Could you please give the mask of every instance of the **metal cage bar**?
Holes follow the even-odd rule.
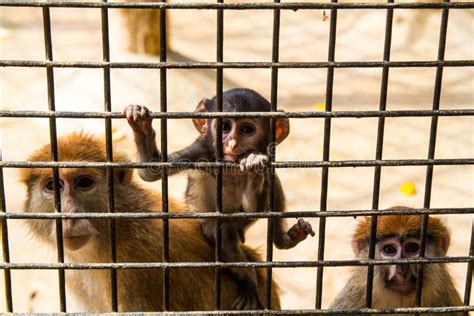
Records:
[[[216,62],[222,63],[224,59],[224,11],[219,9],[216,14]],[[221,214],[223,210],[223,199],[222,195],[223,187],[223,170],[220,166],[216,171],[216,213]],[[223,112],[223,69],[216,69],[216,102],[217,112]],[[222,262],[222,222],[220,218],[216,218],[215,245],[215,262]],[[216,124],[216,142],[215,146],[217,162],[223,161],[222,130],[222,119],[217,117]],[[221,270],[216,266],[215,273],[215,288],[216,292],[215,299],[215,305],[217,310],[221,310]],[[223,4],[225,0],[217,0],[217,4]]]
[[[251,217],[254,218],[281,218],[308,217],[312,218],[333,217],[347,217],[362,216],[385,215],[414,215],[433,214],[441,215],[470,214],[474,214],[474,208],[441,208],[425,209],[421,208],[419,209],[399,210],[395,209],[381,210],[376,211],[372,210],[351,210],[318,212],[314,210],[306,211],[288,211],[283,213],[279,212],[247,212],[225,213],[217,214],[217,213],[204,210],[196,212],[172,212],[166,213],[148,212],[136,212],[129,210],[123,212],[109,213],[51,213],[14,211],[2,213],[0,211],[0,218],[13,219],[107,219],[112,218],[119,219],[131,219],[135,218],[152,219],[204,218],[213,218],[230,219]]]
[[[455,60],[435,61],[431,60],[419,61],[391,61],[387,62],[379,61],[370,61],[318,62],[280,62],[276,63],[270,62],[93,62],[71,61],[45,61],[23,60],[0,60],[0,66],[7,67],[53,67],[76,68],[101,68],[105,67],[114,68],[129,68],[152,69],[158,68],[179,69],[243,69],[266,68],[302,69],[323,68],[380,68],[387,66],[394,68],[429,67],[443,66],[446,67],[470,67],[474,66],[474,60]]]
[[[3,262],[8,264],[10,261],[9,234],[8,236],[8,222],[6,217],[1,220],[2,238],[2,242]],[[4,269],[5,300],[7,312],[12,313],[13,311],[12,284],[11,279],[11,271],[8,269]],[[0,168],[0,201],[1,213],[5,215],[7,211],[6,209],[5,190],[4,183],[3,168]],[[0,162],[2,159],[2,152],[0,152]]]
[[[276,125],[275,118],[270,118],[270,132],[269,147],[267,148],[270,166],[267,171],[269,173],[268,208],[268,212],[275,212],[275,167],[271,164],[275,161],[276,151]],[[278,62],[279,60],[280,23],[280,10],[276,9],[273,12],[272,51],[272,62]],[[270,105],[270,109],[273,113],[277,111],[278,101],[278,68],[271,68],[271,83],[270,92],[271,96]],[[266,262],[273,262],[273,249],[274,231],[273,220],[269,218],[267,221],[266,256]],[[266,310],[271,310],[272,292],[272,284],[273,276],[271,267],[268,267],[266,271],[265,302],[264,302]],[[275,3],[279,3],[281,0],[274,0]]]
[[[166,9],[162,8],[160,11],[160,62],[167,62],[167,16]],[[166,163],[168,160],[168,148],[167,125],[167,121],[165,118],[161,118],[160,122],[161,162]],[[162,184],[161,188],[162,192],[162,213],[169,213],[168,171],[168,168],[161,168],[161,178]],[[160,69],[160,113],[167,113],[167,73],[166,69]],[[165,268],[163,270],[163,307],[164,311],[170,311],[170,300],[169,289],[170,285],[169,274],[169,269]],[[168,219],[163,219],[162,223],[163,229],[163,254],[162,252],[163,262],[170,262],[169,241],[169,224]],[[162,2],[166,2],[166,0],[162,0]]]
[[[449,12],[449,9],[443,9],[442,13],[439,39],[438,54],[437,60],[444,60]],[[438,66],[436,69],[436,74],[432,109],[437,111],[440,107],[440,103],[443,72],[443,66]],[[425,187],[424,202],[423,206],[429,209],[431,202],[431,194],[434,166],[427,166],[426,174]],[[431,119],[430,135],[428,153],[428,159],[434,159],[437,133],[438,117],[434,116]],[[420,250],[420,255],[423,259],[425,256],[426,246],[429,218],[429,214],[423,214],[420,232],[421,237]],[[423,277],[424,265],[420,265],[417,275],[416,290],[415,301],[416,299],[416,306],[421,306],[422,298]],[[445,4],[450,0],[444,0]]]
[[[49,7],[43,7],[43,25],[46,60],[53,61],[53,54],[51,32],[51,28],[50,11]],[[58,161],[58,151],[57,136],[56,119],[53,117],[49,119],[49,124],[51,156],[51,161],[56,162]],[[47,83],[48,105],[49,111],[55,111],[55,99],[54,76],[54,70],[50,67],[46,68]],[[61,203],[59,177],[59,172],[58,168],[54,167],[52,168],[53,178],[53,185],[55,212],[57,213],[61,213]],[[60,219],[56,219],[55,223],[56,231],[55,229],[57,245],[57,262],[64,263],[64,253],[62,229],[62,223]],[[60,312],[66,312],[65,270],[58,270],[59,284],[60,308]]]
[[[334,62],[335,58],[336,35],[337,29],[337,9],[331,9],[330,18],[329,44],[328,49],[328,63]],[[329,173],[329,168],[327,167],[322,167],[321,186],[320,208],[320,212],[326,212],[327,208],[328,183]],[[323,153],[323,162],[328,162],[330,159],[330,146],[331,124],[331,118],[327,116],[324,120]],[[334,71],[334,67],[328,67],[327,72],[326,99],[325,112],[331,112],[332,110]],[[325,238],[326,217],[321,217],[319,221],[318,248],[317,252],[318,260],[324,260]],[[323,285],[323,268],[319,266],[317,270],[316,287],[316,294],[315,305],[317,309],[321,308]],[[337,3],[337,0],[331,0],[332,4]]]
[[[325,118],[329,117],[334,118],[363,118],[386,117],[411,117],[444,116],[474,116],[474,109],[460,109],[444,110],[440,110],[408,110],[376,111],[334,111],[330,112],[320,111],[278,112],[228,112],[224,113],[216,112],[168,112],[164,113],[160,112],[150,112],[150,117],[155,118],[181,119],[198,118],[258,118],[284,117],[291,118]],[[98,112],[44,111],[27,111],[5,110],[0,110],[0,117],[21,118],[25,117],[32,118],[48,118],[52,117],[59,118],[106,118],[119,119],[124,118],[123,113],[117,112]]]
[[[469,306],[470,302],[470,298],[472,285],[473,267],[473,261],[469,261],[467,264],[466,280],[465,285],[464,301],[464,305]],[[474,219],[471,218],[472,222],[471,229],[471,238],[470,243],[469,256],[474,256]],[[468,316],[468,312],[466,312],[465,316]]]
[[[0,163],[0,168],[87,168],[89,167],[102,169],[113,168],[143,168],[152,167],[165,168],[196,169],[204,169],[226,167],[233,167],[237,168],[238,164],[223,162],[165,162],[149,162],[145,163],[133,162],[58,162],[54,161],[48,162],[5,161]],[[457,158],[455,159],[416,159],[394,160],[356,160],[334,161],[293,161],[277,162],[271,163],[276,168],[298,168],[349,167],[363,167],[386,166],[412,166],[457,165],[474,165],[474,158]]]
[[[106,62],[110,62],[109,28],[108,25],[108,8],[101,8],[102,47],[103,61]],[[113,169],[106,169],[106,175],[107,181],[108,213],[115,213],[115,201],[114,178]],[[111,112],[111,91],[110,68],[103,68],[104,94],[104,112]],[[107,162],[113,162],[112,122],[111,118],[105,118],[105,126],[106,158]],[[109,223],[109,231],[110,259],[113,263],[117,263],[116,244],[116,235],[115,220],[110,218]],[[117,279],[117,272],[114,268],[110,270],[111,284],[111,305],[112,311],[117,312],[118,310]],[[107,2],[107,0],[103,0],[103,2]]]
[[[46,59],[42,61],[24,60],[0,60],[0,67],[33,67],[46,68],[49,111],[0,111],[0,117],[13,118],[48,118],[51,144],[51,161],[37,162],[13,161],[0,161],[0,183],[3,259],[0,268],[4,270],[7,312],[13,312],[11,270],[37,269],[58,270],[59,278],[60,312],[66,312],[65,270],[102,269],[111,271],[111,304],[113,313],[118,311],[117,283],[117,269],[163,269],[163,307],[166,312],[170,310],[169,269],[196,268],[215,268],[215,305],[217,310],[221,309],[221,270],[228,268],[264,268],[267,272],[265,299],[265,311],[217,311],[205,312],[210,315],[305,315],[338,313],[343,314],[391,314],[469,312],[474,310],[470,303],[474,257],[474,221],[472,226],[469,252],[468,256],[425,258],[427,231],[430,214],[474,214],[474,208],[430,208],[431,194],[434,166],[443,165],[474,165],[473,158],[435,159],[438,116],[474,116],[473,109],[440,109],[443,67],[474,67],[474,60],[444,60],[449,9],[474,9],[473,2],[411,3],[396,3],[392,0],[382,3],[339,3],[335,0],[330,3],[282,3],[278,0],[268,3],[225,3],[221,0],[214,3],[138,2],[86,2],[21,0],[17,1],[0,0],[0,7],[42,7],[45,50]],[[268,212],[244,213],[223,213],[223,167],[238,168],[237,164],[225,163],[222,159],[222,117],[244,118],[249,117],[270,118],[271,144],[275,142],[275,122],[277,118],[324,118],[323,161],[297,161],[275,162],[275,148],[270,148],[270,182]],[[144,163],[113,162],[112,119],[124,119],[123,113],[112,112],[110,70],[124,68],[160,69],[160,112],[150,113],[151,117],[161,119],[161,160]],[[160,10],[160,62],[110,62],[108,10],[116,8],[144,8]],[[53,61],[50,8],[95,8],[101,10],[102,41],[103,60],[99,62]],[[328,62],[279,62],[280,10],[313,10],[331,9]],[[216,10],[216,62],[167,62],[166,10],[180,10],[191,9]],[[224,10],[245,10],[249,9],[273,10],[272,62],[224,62]],[[355,61],[335,62],[337,10],[374,9],[386,10],[385,36],[383,61]],[[390,61],[393,9],[440,9],[442,13],[437,60],[423,61]],[[207,163],[169,163],[167,156],[167,119],[212,118],[217,119],[216,161]],[[55,213],[6,212],[3,168],[52,168]],[[106,169],[108,185],[108,213],[61,213],[59,168],[91,168]],[[79,112],[55,111],[54,68],[103,69],[104,87],[104,112]],[[56,123],[58,118],[103,118],[105,123],[106,148],[107,162],[59,162]],[[162,212],[115,212],[113,172],[115,168],[146,168],[161,167],[162,177]],[[167,111],[167,69],[216,69],[216,111],[203,113]],[[223,113],[223,69],[257,69],[271,69],[271,112]],[[108,219],[110,231],[110,263],[65,263],[62,232],[62,220],[70,218]],[[278,69],[327,69],[326,104],[325,111],[291,112],[277,112],[278,94]],[[32,219],[55,220],[56,227],[57,263],[11,263],[7,222],[13,219]],[[216,210],[203,210],[197,213],[169,213],[168,194],[168,169],[204,169],[213,168],[216,172]],[[117,263],[115,219],[159,219],[163,221],[163,261],[148,263]],[[377,216],[389,214],[422,214],[420,258],[388,260],[374,260]],[[332,111],[334,71],[339,68],[382,68],[381,92],[378,111]],[[293,211],[282,213],[274,212],[275,168],[322,168],[320,211]],[[412,110],[386,111],[389,68],[436,67],[436,74],[432,110]],[[183,218],[208,219],[216,221],[215,262],[171,262],[169,255],[169,220]],[[368,260],[324,260],[326,217],[372,216],[371,234]],[[223,262],[221,246],[222,221],[249,217],[267,219],[267,245],[266,262]],[[385,117],[431,117],[430,139],[427,159],[382,160]],[[379,210],[379,199],[382,166],[427,166],[423,208],[407,210]],[[319,218],[318,258],[314,261],[273,261],[273,220],[293,217]],[[329,169],[340,167],[375,167],[371,210],[332,211],[327,209],[327,202]],[[416,290],[417,308],[372,309],[373,279],[374,265],[419,264]],[[350,118],[378,118],[375,160],[330,161],[331,119]],[[324,267],[339,267],[344,266],[367,266],[366,308],[361,310],[331,310],[321,309]],[[426,263],[467,263],[464,297],[464,306],[442,307],[421,307],[423,267]],[[272,289],[272,268],[317,268],[315,309],[271,311]],[[197,315],[202,312],[179,312],[180,315]],[[171,316],[179,313],[167,312]]]
[[[455,9],[467,9],[474,8],[474,3],[470,2],[438,3],[426,3],[421,2],[409,3],[395,3],[391,4],[377,3],[312,3],[308,2],[276,3],[224,3],[219,1],[218,3],[192,3],[182,2],[171,3],[133,2],[72,2],[65,0],[54,0],[46,2],[38,0],[18,0],[14,1],[8,0],[0,0],[0,6],[21,7],[53,7],[76,8],[99,8],[103,7],[112,8],[154,8],[159,9],[163,8],[170,9],[229,10],[254,10],[258,9],[265,10],[277,9],[290,10],[306,10],[351,9],[385,9],[389,8],[398,9],[442,9],[446,8]]]
[[[383,61],[389,61],[390,59],[393,17],[393,9],[387,9],[386,20],[384,44]],[[379,105],[379,111],[385,111],[386,109],[388,88],[389,72],[389,66],[384,66],[382,72],[381,89]],[[385,123],[385,117],[379,117],[378,121],[376,147],[375,159],[382,160]],[[374,178],[372,204],[372,210],[377,210],[379,207],[380,187],[381,179],[381,166],[376,166],[374,172]],[[377,222],[378,218],[375,214],[371,219],[369,250],[368,259],[374,259],[375,253],[375,243],[377,228]],[[373,266],[369,266],[367,272],[366,301],[366,308],[372,308],[373,281],[373,276],[374,270]],[[389,4],[394,2],[394,0],[388,0],[387,3]]]

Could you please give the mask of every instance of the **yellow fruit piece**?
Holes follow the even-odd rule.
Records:
[[[401,185],[400,190],[403,194],[410,196],[416,194],[416,187],[413,183],[409,182],[406,182]]]
[[[326,108],[326,104],[322,102],[318,102],[320,103],[317,103],[313,106],[318,110],[322,110],[323,112]]]

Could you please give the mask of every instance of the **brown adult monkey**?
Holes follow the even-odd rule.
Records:
[[[268,204],[269,172],[265,167],[268,162],[267,150],[271,147],[270,118],[242,118],[238,119],[224,118],[222,124],[223,160],[240,164],[240,172],[224,169],[223,174],[223,213],[241,212],[265,212]],[[155,142],[155,132],[152,127],[152,120],[146,107],[130,104],[124,111],[130,125],[133,129],[140,162],[158,161],[162,158]],[[215,147],[217,126],[215,119],[193,119],[194,126],[201,135],[189,146],[168,156],[168,162],[216,161]],[[216,175],[211,172],[189,172],[186,194],[186,202],[190,210],[199,212],[216,210]],[[228,262],[247,260],[240,247],[245,241],[245,231],[256,219],[245,218],[222,222],[222,259]],[[233,89],[223,93],[223,112],[256,112],[271,111],[271,104],[255,91],[248,89]],[[288,230],[283,220],[279,218],[273,219],[274,243],[280,249],[292,248],[306,238],[308,234],[314,235],[311,225],[302,219]],[[263,307],[257,294],[256,275],[254,269],[231,268],[240,282],[240,296],[233,305],[233,309],[254,309]],[[289,135],[289,118],[275,118],[276,132],[275,138],[278,145]],[[283,212],[285,208],[285,199],[280,179],[275,175],[275,202],[274,211]],[[215,219],[205,219],[201,223],[202,232],[213,245],[215,240],[216,223]],[[204,98],[197,106],[194,112],[213,112],[217,110],[215,97],[211,99]],[[140,169],[139,174],[145,181],[154,181],[161,178],[161,170]],[[170,174],[180,171],[174,168]]]
[[[375,259],[397,259],[418,257],[420,248],[420,234],[422,215],[383,215],[378,217],[375,254]],[[414,264],[400,265],[375,265],[374,270],[372,307],[379,309],[416,307],[415,294],[418,266]],[[421,306],[428,307],[462,306],[463,304],[445,264],[438,263],[436,264],[425,264]],[[367,276],[367,267],[355,267],[345,287],[341,290],[330,308],[347,309],[365,308]],[[447,228],[438,218],[430,217],[427,231],[428,235],[425,254],[427,258],[446,256],[450,241],[450,234]],[[352,240],[353,249],[358,259],[368,259],[371,221],[370,217],[366,217],[358,225]],[[463,315],[462,312],[452,313],[432,314],[427,315]],[[401,206],[392,209],[406,209]]]
[[[96,212],[107,212],[108,199],[105,169],[83,168],[62,168],[59,172],[61,196],[61,209],[63,213]],[[116,245],[118,262],[162,262],[162,221],[158,219],[116,219]],[[101,263],[110,262],[109,251],[109,232],[107,220],[91,219],[62,219],[65,255],[66,261],[75,263],[92,262]],[[118,300],[120,312],[155,311],[163,311],[162,292],[162,282],[163,278],[161,269],[118,269]],[[170,309],[178,311],[195,310],[214,310],[214,269],[188,268],[170,269]],[[198,221],[190,219],[169,220],[169,241],[170,261],[175,262],[214,262],[214,251],[202,235]],[[86,312],[106,312],[111,310],[110,272],[106,270],[95,270],[66,270],[66,278],[68,289],[83,306]],[[144,189],[132,180],[133,169],[114,169],[115,197],[115,212],[149,212],[153,210],[161,211],[161,195]],[[27,187],[27,196],[24,207],[27,212],[54,212],[54,205],[51,168],[45,169],[22,169],[21,180]],[[92,136],[81,134],[74,134],[58,139],[59,161],[106,161],[104,141]],[[28,220],[29,227],[33,235],[53,248],[56,248],[54,220]],[[231,273],[222,273],[222,309],[229,309],[238,295],[238,287]],[[35,152],[28,161],[50,161],[50,145],[45,145]],[[257,270],[258,292],[263,299],[265,290],[265,271]],[[252,249],[246,246],[243,250],[248,261],[259,261],[261,257]],[[280,309],[278,293],[275,283],[273,283],[272,308]],[[171,198],[169,204],[170,211],[184,211],[183,207]],[[114,162],[127,161],[127,157],[121,153],[114,152]]]

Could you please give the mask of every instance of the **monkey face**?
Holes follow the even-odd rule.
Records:
[[[103,212],[107,210],[107,201],[102,198],[106,196],[106,184],[99,170],[75,169],[60,169],[59,182],[60,200],[62,213],[70,213]],[[100,221],[96,221],[88,219],[72,219],[62,219],[62,231],[65,249],[73,251],[77,250],[85,246],[98,231],[100,231],[98,225],[103,225]],[[54,201],[53,179],[49,171],[49,174],[45,174],[31,187],[29,187],[29,197],[27,201],[26,210],[34,212],[55,212]],[[40,220],[32,223],[33,230],[39,235],[49,242],[55,242],[55,221]]]
[[[418,270],[416,265],[411,265],[402,264],[396,265],[382,266],[378,267],[380,273],[386,287],[402,294],[407,294],[413,292],[416,286],[416,279]],[[378,259],[395,259],[410,258],[419,256],[420,245],[420,241],[417,237],[393,237],[384,239],[377,243],[377,255]]]
[[[222,131],[223,155],[224,161],[231,162],[237,162],[250,152],[262,152],[261,143],[261,138],[264,133],[262,124],[255,119],[226,119],[222,121]],[[215,120],[212,125],[215,126]]]

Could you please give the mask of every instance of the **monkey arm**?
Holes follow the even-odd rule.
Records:
[[[190,145],[181,150],[175,152],[169,155],[167,161],[173,163],[197,162],[202,161],[209,162],[208,157],[213,154],[206,144],[206,140],[201,137]],[[161,161],[161,154],[157,148],[155,140],[155,133],[153,130],[153,133],[140,139],[135,138],[138,151],[139,162],[156,162]],[[139,169],[139,174],[142,179],[146,181],[153,181],[160,180],[162,175],[161,172],[161,168],[150,167],[150,168]],[[182,168],[171,168],[168,172],[169,175],[173,175],[185,170]]]
[[[272,218],[273,234],[273,241],[276,247],[280,249],[287,249],[292,248],[305,239],[309,233],[312,237],[315,235],[310,224],[304,220],[301,219],[288,230],[285,222],[283,218]],[[283,189],[279,178],[275,174],[275,190],[274,212],[283,212],[285,209],[285,199]],[[267,189],[269,185],[269,180],[266,185]],[[266,191],[265,194],[269,194]]]
[[[366,274],[365,270],[361,269],[356,269],[352,274],[349,279],[345,286],[339,292],[334,300],[331,304],[329,308],[334,309],[358,309],[365,308],[365,298],[366,278]],[[334,314],[337,315],[343,315],[341,314]]]

